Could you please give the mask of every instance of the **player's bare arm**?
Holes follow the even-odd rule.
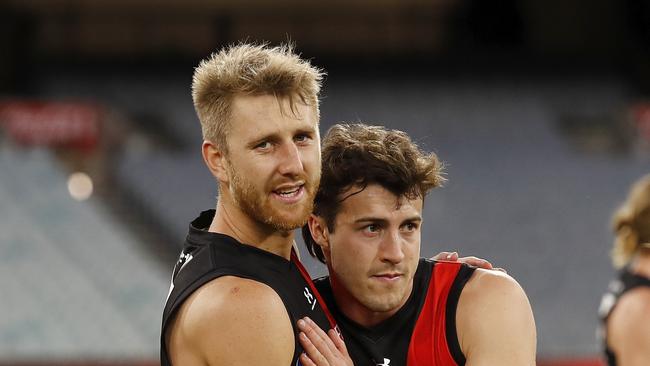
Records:
[[[294,347],[294,337],[291,322],[280,297],[269,287],[258,282],[231,276],[225,276],[214,280],[203,286],[187,299],[180,309],[167,335],[168,350],[174,366],[262,365],[272,365],[285,366],[291,363]]]
[[[636,366],[647,365],[650,358],[650,318],[650,289],[646,288],[638,288],[630,291],[622,296],[610,317],[608,324],[608,344],[615,353],[617,365],[624,366]]]
[[[460,296],[456,316],[456,321],[459,343],[462,351],[466,358],[466,366],[487,366],[492,365],[511,366],[524,366],[535,365],[536,349],[536,330],[531,306],[521,286],[511,277],[499,271],[489,271],[477,269],[463,290]]]

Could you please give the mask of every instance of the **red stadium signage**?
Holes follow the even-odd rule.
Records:
[[[99,106],[88,103],[54,102],[19,101],[0,102],[0,125],[7,135],[17,143],[25,145],[31,145],[82,148],[86,149],[95,147],[98,141],[102,111]]]
[[[640,137],[647,141],[650,141],[650,102],[648,103],[640,103],[634,106],[633,109],[634,122],[638,133]]]

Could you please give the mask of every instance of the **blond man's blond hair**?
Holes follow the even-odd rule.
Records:
[[[614,246],[612,252],[612,259],[616,267],[621,267],[627,264],[638,251],[644,248],[650,249],[650,175],[646,175],[635,183],[631,189],[627,199],[621,207],[615,212],[612,222],[615,235]]]
[[[319,93],[324,72],[311,64],[308,60],[301,59],[299,55],[295,53],[292,45],[288,44],[272,47],[265,44],[239,44],[227,47],[213,54],[198,65],[193,76],[192,91],[194,106],[202,127],[203,138],[212,142],[222,151],[227,152],[226,138],[229,130],[233,97],[240,95],[270,95],[289,98],[291,108],[295,113],[295,105],[297,101],[313,107],[318,117],[319,113]]]

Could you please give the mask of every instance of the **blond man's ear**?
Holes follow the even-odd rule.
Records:
[[[222,183],[228,184],[230,178],[228,174],[227,163],[228,165],[226,154],[212,142],[208,140],[205,140],[202,145],[202,155],[205,163],[210,171],[217,180]]]

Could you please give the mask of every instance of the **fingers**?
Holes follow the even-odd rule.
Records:
[[[332,350],[335,348],[328,336],[324,333],[325,332],[308,318],[305,318],[298,321],[298,328],[302,331],[299,335],[299,339],[307,355],[316,365],[329,365],[328,359],[333,359]]]
[[[332,351],[336,349],[336,348],[324,331],[308,318],[305,318],[298,321],[298,326],[301,331],[299,338],[308,357],[317,365],[330,365],[330,363],[335,357]]]
[[[346,357],[349,357],[347,349],[345,344],[343,340],[339,334],[335,331],[335,330],[331,329],[328,331],[328,335],[331,340],[336,348]]]
[[[306,353],[302,353],[299,358],[300,359],[300,363],[304,366],[318,366],[317,364],[312,361]]]
[[[443,260],[446,261],[457,261],[458,259],[458,253],[456,252],[445,252],[443,251],[431,258],[432,260],[439,261]]]
[[[300,332],[299,336],[299,340],[302,346],[304,351],[301,355],[300,358],[304,365],[309,365],[324,366],[329,365],[326,358],[320,352],[316,346],[308,337],[304,332]],[[304,361],[308,359],[308,362]]]
[[[310,319],[306,317],[298,321],[298,327],[300,331],[299,340],[305,352],[300,356],[301,362],[306,366],[345,365],[353,365],[343,341],[335,330],[330,330],[327,334]]]
[[[488,261],[484,259],[478,258],[473,256],[469,256],[467,257],[463,257],[458,259],[458,261],[464,263],[480,268],[485,269],[489,269],[487,270],[493,269],[493,265]]]
[[[449,252],[441,252],[430,258],[430,259],[436,261],[445,260],[445,259],[449,254]]]
[[[490,270],[495,270],[507,273],[503,268],[497,268],[492,265],[492,263],[484,259],[473,256],[459,257],[459,254],[456,252],[447,252],[443,251],[432,257],[431,260],[440,261],[461,262],[478,268]]]

